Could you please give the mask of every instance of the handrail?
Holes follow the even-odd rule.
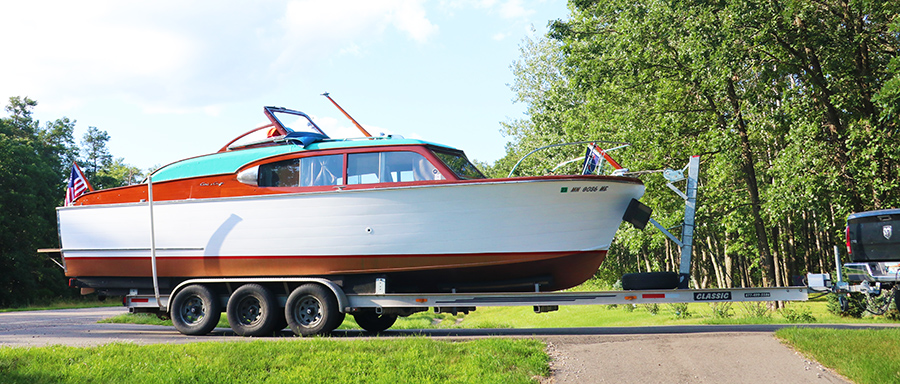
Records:
[[[534,153],[544,149],[546,149],[563,146],[574,145],[579,145],[595,143],[606,143],[615,144],[620,146],[629,146],[631,143],[609,141],[597,140],[593,140],[591,141],[586,141],[572,142],[552,144],[546,146],[540,147],[531,151],[520,159],[514,166],[508,175],[508,178],[513,176],[513,174],[519,165],[528,157]]]

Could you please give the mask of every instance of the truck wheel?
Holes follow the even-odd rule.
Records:
[[[173,300],[171,310],[171,318],[176,329],[181,333],[187,335],[205,335],[214,329],[220,318],[222,310],[219,301],[216,297],[206,286],[200,285],[191,285],[177,293]]]
[[[270,291],[261,285],[255,284],[245,284],[235,290],[228,301],[227,310],[228,321],[235,333],[242,336],[263,336],[271,333],[277,321],[276,317],[280,315],[279,307]]]
[[[373,311],[362,312],[353,314],[355,320],[358,325],[365,330],[372,333],[379,333],[391,327],[395,322],[398,316],[395,314],[383,314],[381,315],[377,314]]]
[[[286,302],[285,314],[288,325],[296,335],[305,336],[328,333],[337,328],[344,317],[339,311],[336,297],[326,288],[318,284],[302,284],[292,292]]]

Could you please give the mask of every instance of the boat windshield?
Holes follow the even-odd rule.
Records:
[[[484,179],[485,177],[466,157],[462,152],[454,152],[439,150],[432,150],[433,153],[452,171],[461,179]]]
[[[287,109],[267,107],[267,109],[278,122],[290,132],[301,132],[321,134],[327,137],[327,136],[312,120],[309,116],[303,113]]]

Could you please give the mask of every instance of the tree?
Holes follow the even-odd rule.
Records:
[[[601,138],[634,143],[631,151],[616,153],[627,166],[636,169],[679,168],[690,154],[703,154],[697,240],[696,271],[716,275],[716,284],[786,284],[809,269],[823,270],[831,244],[840,242],[840,219],[853,211],[900,205],[900,168],[896,136],[900,96],[898,76],[898,3],[885,1],[847,1],[784,2],[777,0],[729,0],[718,2],[687,2],[667,1],[636,3],[625,0],[596,1],[584,0],[570,2],[571,16],[552,23],[548,39],[524,42],[522,59],[514,66],[516,81],[513,88],[528,106],[528,118],[505,124],[514,141],[507,151],[510,158],[543,143]],[[657,234],[625,232],[614,251],[630,268],[649,269],[674,265],[672,249]],[[657,221],[674,225],[681,201],[668,199],[658,179],[644,178],[648,188],[643,200],[654,208]],[[530,165],[531,172],[551,165],[557,159],[550,155]]]
[[[57,243],[55,208],[61,203],[64,193],[63,159],[73,150],[67,143],[71,143],[71,130],[64,129],[67,125],[67,120],[57,120],[41,130],[39,122],[32,118],[32,110],[38,103],[28,98],[12,97],[6,110],[10,113],[10,117],[0,119],[0,190],[4,191],[0,196],[0,307],[25,304],[38,299],[67,294],[64,276],[60,270],[36,254],[35,250],[40,247],[51,247]]]
[[[107,132],[100,130],[96,127],[90,126],[84,135],[82,141],[82,166],[86,177],[95,189],[101,189],[116,186],[117,182],[113,178],[103,174],[103,170],[113,165],[113,158],[108,149],[107,144],[110,138]]]

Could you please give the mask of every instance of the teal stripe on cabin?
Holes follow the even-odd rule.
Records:
[[[179,161],[168,165],[156,171],[152,176],[153,181],[156,182],[211,175],[234,173],[244,165],[256,160],[287,153],[308,150],[319,150],[358,147],[367,147],[393,145],[429,145],[453,149],[447,146],[414,139],[377,139],[375,140],[344,140],[326,141],[313,143],[305,148],[297,145],[280,145],[231,151],[200,156]]]
[[[259,159],[291,152],[302,150],[302,147],[294,145],[280,145],[274,146],[216,153],[187,159],[168,165],[156,171],[152,177],[154,183],[162,181],[218,174],[234,173],[242,166],[248,163]]]

